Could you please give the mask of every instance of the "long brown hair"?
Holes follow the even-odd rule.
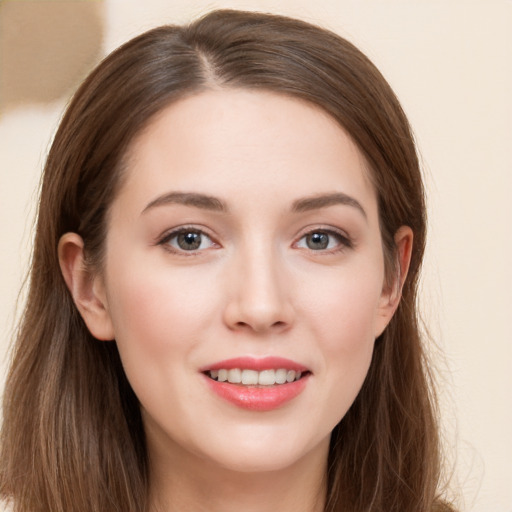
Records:
[[[131,141],[164,106],[183,97],[211,87],[261,89],[300,98],[321,107],[340,123],[365,155],[378,198],[382,239],[388,279],[397,274],[394,234],[401,225],[409,225],[415,234],[412,260],[397,312],[376,344],[370,370],[355,403],[333,431],[329,457],[326,511],[374,512],[447,510],[438,497],[440,462],[436,404],[419,332],[416,301],[418,278],[425,242],[425,206],[421,173],[409,124],[392,90],[374,65],[356,47],[337,35],[304,22],[279,16],[233,11],[215,11],[188,26],[164,26],[147,32],[125,44],[102,62],[78,89],[58,129],[44,171],[28,297],[19,330],[5,391],[0,470],[0,496],[13,502],[15,512],[147,512],[149,473],[144,431],[138,402],[125,376],[115,342],[100,342],[91,336],[75,307],[60,272],[57,253],[59,238],[69,230],[82,235],[90,265],[101,269],[108,209],[120,186],[124,156]]]

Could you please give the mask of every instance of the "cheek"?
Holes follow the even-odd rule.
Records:
[[[126,272],[128,267],[119,267],[110,274],[110,288],[113,292],[109,298],[109,302],[116,340],[125,373],[144,410],[150,411],[151,415],[159,419],[157,423],[172,424],[177,421],[175,414],[185,416],[188,402],[197,403],[197,396],[190,396],[194,392],[183,385],[190,378],[191,370],[195,373],[195,356],[201,350],[203,336],[210,328],[214,312],[213,305],[219,302],[212,296],[211,279],[192,280],[187,272],[173,272],[160,266],[147,264],[138,266],[137,272]],[[181,393],[171,392],[181,388]]]
[[[325,335],[318,338],[322,340],[322,351],[326,359],[327,373],[336,387],[341,388],[349,394],[357,391],[365,378],[371,359],[374,343],[374,335],[377,306],[376,294],[366,293],[360,289],[350,291],[349,289],[338,290],[339,305],[333,304],[330,310],[326,311],[326,317],[324,321]]]
[[[381,274],[367,269],[366,273],[360,274],[356,272],[324,283],[320,290],[311,295],[305,307],[310,313],[312,333],[317,342],[321,356],[319,362],[318,375],[321,380],[320,387],[326,391],[318,405],[318,414],[327,414],[326,423],[331,430],[344,416],[354,401],[366,377],[373,353],[375,325],[378,315],[380,294],[382,283]]]
[[[309,288],[314,291],[303,295],[306,299],[302,306],[303,314],[313,319],[315,327],[320,331],[317,337],[321,341],[328,352],[337,352],[356,353],[365,345],[374,341],[375,326],[378,316],[382,285],[382,278],[381,273],[370,267],[358,272],[347,272],[340,276],[334,275],[330,278],[323,281],[320,286]]]
[[[210,285],[211,280],[193,278],[188,272],[170,271],[164,272],[158,266],[147,265],[139,266],[137,272],[127,272],[121,267],[111,274],[109,288],[115,292],[107,297],[117,342],[125,367],[129,367],[132,361],[140,368],[144,368],[143,362],[154,368],[163,359],[172,361],[169,355],[181,355],[191,353],[201,341],[201,334],[212,320],[214,312],[213,305],[217,302],[213,296],[215,292]]]

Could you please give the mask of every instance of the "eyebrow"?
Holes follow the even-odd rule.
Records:
[[[174,204],[179,204],[217,212],[227,212],[228,209],[225,203],[221,200],[215,197],[198,193],[178,192],[171,192],[162,195],[150,202],[144,209],[142,213],[159,206]]]
[[[360,211],[367,220],[367,216],[366,212],[360,203],[354,198],[346,194],[339,192],[335,193],[331,193],[302,198],[295,201],[292,206],[292,211],[299,213],[324,208],[336,205],[344,205],[353,207]]]
[[[174,204],[179,204],[217,212],[227,212],[228,208],[225,202],[216,197],[199,193],[185,192],[169,192],[158,197],[150,202],[144,209],[142,213],[159,206]],[[336,205],[344,205],[356,208],[367,219],[367,214],[361,204],[354,198],[341,192],[333,193],[323,194],[297,199],[292,204],[292,212],[300,213],[328,207]]]

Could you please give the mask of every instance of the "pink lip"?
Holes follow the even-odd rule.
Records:
[[[227,370],[236,368],[260,371],[271,369],[284,369],[304,372],[309,370],[304,366],[287,358],[277,357],[266,357],[262,358],[244,357],[239,357],[217,362],[211,365],[206,366],[200,369],[201,372],[212,370],[227,369]]]
[[[204,375],[207,384],[213,392],[225,400],[241,408],[256,411],[268,411],[276,409],[282,406],[293,399],[303,391],[309,379],[309,374],[296,381],[289,383],[267,387],[247,386],[216,381]]]
[[[299,395],[305,388],[311,374],[307,374],[300,379],[290,383],[262,387],[256,386],[247,386],[225,382],[219,382],[210,378],[205,372],[212,370],[241,368],[261,371],[268,369],[277,369],[281,368],[304,372],[309,371],[306,367],[288,359],[277,357],[267,357],[259,359],[248,357],[241,357],[217,362],[201,369],[206,383],[212,391],[223,399],[238,407],[248,410],[257,411],[271,411],[284,405]]]

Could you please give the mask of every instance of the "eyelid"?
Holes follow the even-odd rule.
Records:
[[[343,251],[344,250],[354,248],[354,241],[350,235],[343,230],[331,226],[319,225],[315,226],[309,226],[301,231],[293,245],[297,245],[303,238],[316,232],[323,233],[336,237],[339,241],[338,245],[335,248],[315,250],[307,248],[303,248],[313,253],[324,254],[331,254]],[[299,249],[303,249],[300,246]]]
[[[167,230],[155,240],[155,245],[161,245],[166,250],[174,254],[181,256],[195,256],[212,248],[219,248],[220,246],[213,235],[209,233],[209,230],[202,226],[192,225],[182,225]],[[169,244],[169,241],[180,234],[188,232],[195,232],[207,237],[213,245],[205,249],[199,249],[187,251],[176,248]]]

